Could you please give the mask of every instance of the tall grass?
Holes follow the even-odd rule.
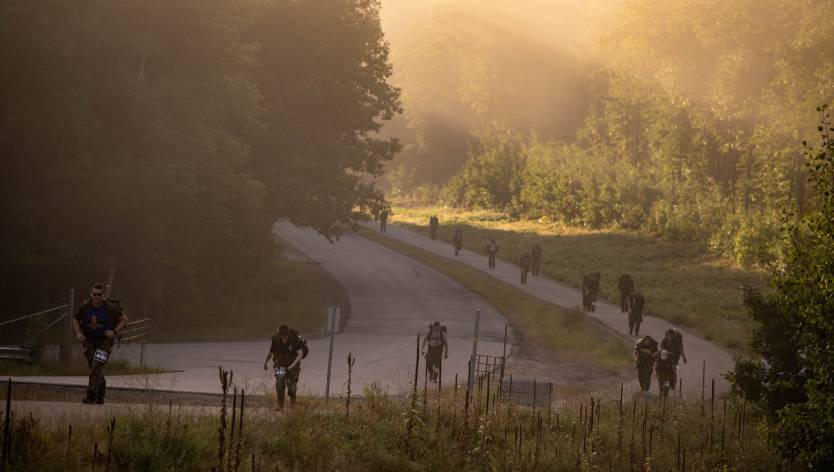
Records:
[[[751,470],[802,470],[797,464],[785,464],[756,432],[764,424],[757,412],[735,398],[708,399],[702,404],[667,398],[620,397],[617,389],[591,397],[564,399],[552,408],[534,408],[510,404],[493,390],[491,399],[482,391],[465,392],[465,385],[461,389],[429,390],[425,395],[417,390],[419,398],[389,397],[374,388],[365,389],[366,397],[353,406],[350,416],[345,415],[341,403],[304,398],[286,414],[278,414],[252,403],[246,410],[246,429],[237,433],[238,461],[225,462],[231,470],[380,471],[458,470],[463,471],[500,470]],[[171,413],[171,409],[155,408],[133,416],[118,417],[113,429],[110,418],[86,419],[72,423],[14,416],[12,427],[12,470],[27,471],[103,470],[108,454],[111,470],[127,471],[166,470],[210,470],[217,467],[218,425],[222,420],[210,411],[203,414]]]
[[[745,284],[763,287],[765,279],[764,273],[740,269],[727,262],[710,255],[704,244],[669,241],[646,234],[619,230],[587,230],[544,221],[516,220],[505,214],[491,211],[466,211],[435,207],[395,207],[390,221],[428,234],[427,223],[430,215],[436,214],[441,222],[438,238],[450,242],[454,229],[459,226],[464,227],[464,248],[483,253],[486,242],[494,237],[501,247],[498,257],[515,262],[538,241],[543,247],[542,274],[570,286],[580,287],[582,274],[597,271],[602,273],[601,297],[610,303],[619,304],[618,275],[629,273],[646,298],[648,314],[690,327],[707,339],[713,340],[731,349],[747,349],[752,323],[745,314],[740,297],[740,287]]]

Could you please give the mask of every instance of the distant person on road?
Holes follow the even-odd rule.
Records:
[[[436,383],[442,371],[442,359],[448,358],[448,345],[445,333],[446,327],[440,325],[439,320],[431,324],[427,333],[423,340],[421,351],[425,354],[426,366],[430,381]],[[428,351],[425,350],[428,344]]]
[[[527,278],[530,268],[532,261],[530,254],[525,252],[521,257],[519,261],[520,277],[520,284],[527,284]]]
[[[643,320],[643,315],[645,304],[645,299],[639,290],[635,290],[634,294],[630,297],[628,318],[629,332],[630,335],[639,336],[640,326]]]
[[[85,356],[90,370],[86,397],[81,401],[86,404],[103,404],[106,391],[106,381],[103,370],[111,354],[115,338],[121,334],[129,320],[116,301],[104,300],[104,286],[100,283],[96,283],[91,290],[91,299],[83,304],[73,316],[73,327],[78,340],[83,343]]]
[[[540,244],[536,243],[532,249],[531,254],[532,259],[531,266],[532,276],[536,277],[539,275],[542,256],[542,249]]]
[[[583,276],[582,283],[582,298],[583,309],[587,312],[591,312],[595,311],[595,303],[597,300],[599,292],[601,275],[599,272],[595,272]]]
[[[389,211],[386,209],[382,209],[379,214],[380,226],[380,231],[383,232],[387,232],[387,223],[389,216]]]
[[[459,226],[453,234],[453,238],[454,252],[457,257],[462,248],[463,240],[463,234],[462,230]]]
[[[430,231],[430,236],[432,240],[435,240],[437,236],[437,232],[439,228],[439,222],[438,218],[434,215],[433,215],[431,216],[430,217],[429,223]]]
[[[688,363],[684,352],[682,335],[676,328],[671,328],[666,331],[663,339],[660,345],[661,349],[668,351],[670,356],[670,360],[672,365],[671,376],[671,386],[670,388],[674,390],[677,384],[677,369],[680,359],[683,359],[683,363]]]
[[[635,288],[633,280],[629,274],[623,274],[619,276],[618,286],[620,293],[620,304],[622,313],[627,313],[629,310],[629,302]]]
[[[673,362],[672,353],[666,349],[662,349],[656,353],[655,370],[657,377],[659,392],[660,396],[668,396],[669,390],[674,390],[676,380],[675,369],[676,368]]]
[[[307,350],[306,341],[294,330],[285,325],[281,325],[276,333],[271,339],[271,345],[263,366],[266,371],[268,362],[272,357],[276,383],[277,403],[276,412],[283,409],[285,397],[285,390],[290,399],[290,405],[294,407],[296,400],[296,394],[300,373],[300,362],[306,355]]]
[[[638,339],[634,347],[634,357],[636,364],[641,391],[645,392],[649,392],[652,373],[658,348],[658,342],[648,335],[643,338]]]
[[[488,257],[488,266],[491,270],[495,268],[496,261],[496,257],[499,247],[497,243],[494,238],[491,238],[489,242],[487,243],[486,248],[487,253]]]

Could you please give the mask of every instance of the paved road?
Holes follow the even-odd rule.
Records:
[[[350,351],[357,358],[352,377],[352,392],[361,394],[364,386],[376,383],[391,393],[399,393],[406,389],[414,373],[417,333],[425,333],[430,322],[438,319],[447,326],[451,355],[444,365],[444,384],[450,384],[456,374],[465,379],[472,344],[475,310],[481,309],[479,353],[499,356],[503,349],[505,318],[483,300],[449,278],[417,262],[356,235],[346,235],[333,245],[313,231],[281,223],[273,228],[281,237],[332,274],[346,289],[351,305],[351,317],[343,332],[335,337],[331,394],[344,394],[347,377],[346,357]],[[145,355],[149,364],[180,371],[168,374],[144,376],[109,376],[108,385],[114,386],[219,393],[218,366],[234,370],[235,383],[250,392],[272,392],[274,381],[262,367],[269,344],[270,333],[264,333],[264,342],[177,343],[148,344]],[[302,363],[300,393],[322,395],[325,389],[329,338],[309,339],[310,355]],[[26,377],[25,381],[84,385],[86,377]],[[114,357],[136,361],[139,355],[136,345],[117,349]],[[282,322],[276,317],[276,327]]]
[[[515,265],[499,259],[494,270],[488,270],[486,256],[464,249],[458,257],[454,255],[452,246],[445,242],[435,240],[411,230],[389,224],[387,232],[388,236],[473,267],[483,271],[507,283],[514,285],[539,298],[559,306],[571,308],[581,306],[581,292],[543,277],[528,277],[528,284],[522,286],[519,282],[519,271]],[[680,365],[679,377],[683,379],[683,394],[700,397],[702,385],[702,375],[704,375],[707,395],[709,394],[711,379],[715,380],[717,393],[727,391],[730,387],[721,374],[732,369],[734,364],[732,354],[719,346],[667,321],[653,317],[645,317],[641,327],[641,334],[648,334],[660,340],[668,328],[675,327],[683,334],[688,363]],[[632,339],[629,335],[626,315],[621,313],[619,307],[605,303],[597,303],[595,312],[588,314],[619,335]],[[367,228],[377,231],[379,226],[368,224]],[[466,239],[464,234],[464,248],[466,244]],[[651,300],[647,300],[647,304],[651,305]]]

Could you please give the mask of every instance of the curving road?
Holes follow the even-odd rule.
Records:
[[[465,380],[474,331],[475,309],[481,310],[479,348],[481,354],[502,355],[505,318],[483,300],[449,278],[413,260],[356,235],[349,234],[332,244],[312,230],[298,228],[288,223],[277,223],[273,230],[312,263],[319,263],[343,285],[351,303],[351,316],[342,333],[335,335],[331,395],[343,394],[346,390],[347,372],[346,358],[349,352],[357,359],[352,374],[352,392],[361,394],[363,387],[376,384],[392,394],[404,391],[413,380],[417,333],[425,333],[431,321],[438,320],[447,326],[451,354],[443,367],[444,384],[450,384],[456,375]],[[166,374],[145,376],[108,376],[108,385],[114,386],[219,393],[218,366],[234,370],[234,383],[250,392],[271,392],[275,381],[262,368],[271,333],[264,333],[264,342],[172,343],[146,345],[146,359],[149,364],[180,371]],[[325,391],[329,338],[309,339],[310,354],[303,362],[299,390],[301,394],[322,395]],[[86,383],[86,377],[25,377],[24,381],[81,385]],[[138,361],[137,346],[127,346],[116,350],[114,357]],[[276,328],[281,322],[279,314],[276,318]]]

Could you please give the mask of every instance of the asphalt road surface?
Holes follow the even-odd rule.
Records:
[[[478,350],[481,354],[502,355],[503,349],[505,318],[483,300],[449,278],[415,261],[358,236],[349,234],[332,244],[312,230],[297,228],[287,223],[278,223],[274,229],[279,236],[329,272],[344,286],[351,304],[350,317],[342,333],[335,335],[330,392],[332,396],[345,394],[347,383],[347,356],[350,352],[356,359],[352,374],[352,394],[361,394],[364,387],[374,384],[391,393],[403,393],[414,377],[417,333],[424,334],[432,321],[439,320],[448,328],[450,355],[443,365],[443,383],[450,386],[457,374],[461,380],[466,378],[469,357],[473,346],[475,311],[480,310]],[[112,386],[215,393],[219,392],[218,366],[233,370],[235,384],[249,392],[266,393],[274,390],[274,379],[262,366],[269,347],[270,333],[264,333],[264,341],[255,342],[179,343],[147,344],[145,355],[146,363],[179,372],[142,376],[108,376],[108,385]],[[299,394],[324,395],[330,338],[309,339],[310,354],[302,363]],[[86,377],[25,377],[24,381],[84,385]],[[115,350],[114,358],[125,358],[134,362],[138,361],[138,346],[126,346]],[[282,322],[277,314],[276,327]],[[421,356],[421,374],[424,366]]]
[[[568,308],[581,307],[581,294],[580,290],[563,285],[546,278],[529,276],[527,285],[521,285],[519,271],[515,264],[498,259],[495,270],[487,269],[487,257],[466,249],[466,238],[464,234],[464,249],[455,257],[451,244],[430,238],[416,232],[389,224],[385,235],[473,267],[515,286],[543,300]],[[734,364],[732,354],[714,343],[706,340],[686,329],[659,318],[646,316],[641,326],[641,335],[650,335],[660,342],[666,330],[675,326],[683,335],[685,350],[688,360],[687,364],[680,363],[678,377],[683,380],[683,395],[700,398],[703,386],[707,397],[710,395],[711,381],[715,381],[716,393],[726,392],[730,386],[721,374],[733,369]],[[587,314],[619,335],[629,339],[633,342],[636,338],[628,335],[627,315],[620,312],[620,307],[602,302],[596,302],[596,311]],[[378,225],[368,224],[367,228],[378,231]],[[652,386],[652,391],[657,391],[656,381]],[[618,274],[602,274],[606,277],[613,277]],[[647,300],[647,306],[651,307],[651,300]]]

